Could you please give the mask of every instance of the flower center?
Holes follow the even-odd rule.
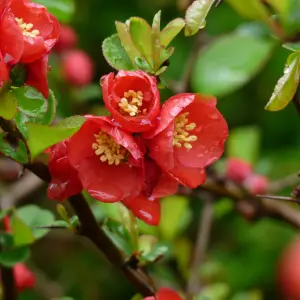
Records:
[[[130,90],[129,91],[124,93],[124,97],[120,100],[119,106],[124,113],[128,113],[131,116],[136,116],[142,113],[144,114],[148,111],[145,109],[141,110],[141,108],[143,104],[143,93],[140,91],[134,92],[136,91]]]
[[[19,26],[22,31],[23,35],[26,36],[34,38],[40,34],[40,31],[36,29],[32,30],[33,28],[33,24],[31,23],[25,23],[22,18],[19,18],[15,17],[15,19]]]
[[[182,145],[187,149],[191,149],[192,148],[192,144],[190,143],[197,141],[197,136],[195,135],[190,135],[189,131],[191,131],[195,129],[197,125],[195,124],[197,123],[189,123],[189,121],[187,117],[189,115],[189,111],[185,113],[181,114],[175,118],[174,130],[173,139],[173,146],[174,146],[181,149]]]
[[[95,151],[95,155],[99,155],[100,159],[102,162],[106,162],[110,165],[114,164],[119,166],[120,162],[121,162],[126,160],[127,152],[127,150],[122,146],[116,143],[113,138],[102,131],[101,130],[99,134],[95,134],[96,142],[92,144],[92,147]]]

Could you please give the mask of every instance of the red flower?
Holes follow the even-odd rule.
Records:
[[[251,164],[238,158],[229,158],[227,162],[226,175],[228,178],[238,183],[243,183],[245,179],[251,175],[253,171],[252,168]]]
[[[26,84],[32,86],[42,93],[46,99],[49,97],[49,92],[47,76],[48,66],[48,55],[46,55],[31,63],[26,65],[27,69],[27,77]]]
[[[161,288],[158,292],[155,297],[153,296],[147,297],[142,300],[183,300],[178,294],[177,292],[176,292],[171,289],[167,288]]]
[[[0,21],[0,49],[4,57],[6,63],[14,64],[19,62],[26,63],[30,63],[40,58],[51,50],[58,38],[60,29],[59,24],[55,17],[50,14],[44,6],[25,0],[11,0],[5,10]]]
[[[60,23],[61,29],[59,38],[54,47],[54,50],[59,53],[73,48],[76,46],[78,38],[77,39],[77,35],[73,28],[67,25],[61,24]]]
[[[168,99],[162,107],[158,125],[153,131],[144,133],[144,137],[148,139],[148,145],[150,149],[150,156],[157,162],[160,167],[171,175],[175,179],[182,184],[189,187],[194,188],[205,181],[205,167],[211,164],[220,158],[224,150],[224,144],[228,135],[228,129],[227,124],[223,117],[215,106],[216,102],[215,98],[209,98],[195,94],[179,94]]]
[[[67,155],[67,150],[68,140],[57,144],[50,148],[50,158],[48,166],[50,174],[52,179],[48,187],[47,193],[49,198],[61,201],[73,195],[75,195],[81,192],[83,188],[81,183],[78,177],[78,172],[70,164]]]
[[[155,162],[149,159],[145,159],[145,181],[143,190],[139,196],[135,197],[129,197],[123,200],[123,204],[125,204],[135,215],[137,217],[145,222],[150,225],[158,225],[160,221],[161,211],[161,206],[158,198],[166,197],[167,196],[176,193],[178,187],[178,183],[166,173],[161,170]]]
[[[73,50],[66,53],[62,56],[62,61],[63,75],[66,81],[76,86],[84,86],[88,84],[92,81],[93,75],[93,64],[89,56],[84,51],[80,50]]]
[[[143,156],[139,146],[132,136],[119,128],[107,117],[86,116],[86,121],[79,131],[73,135],[68,144],[68,157],[71,165],[77,170],[84,189],[86,189],[90,195],[98,200],[105,202],[115,202],[120,201],[130,196],[135,197],[140,193],[143,183],[142,156]]]
[[[21,263],[17,263],[13,268],[15,278],[16,286],[19,292],[25,289],[29,289],[34,287],[35,283],[35,277],[33,273],[23,264]]]
[[[156,119],[159,113],[160,103],[160,95],[156,83],[155,77],[150,76],[141,71],[119,71],[115,78],[113,72],[104,77],[102,87],[103,97],[106,107],[110,112],[115,120],[126,130],[133,132],[143,132],[153,128],[156,124]]]
[[[4,61],[3,57],[0,51],[0,89],[1,87],[3,82],[7,80],[8,78],[8,70],[5,62]]]
[[[248,190],[254,195],[260,194],[264,194],[267,192],[269,184],[269,182],[268,178],[262,175],[258,174],[253,174],[246,179],[244,183]]]

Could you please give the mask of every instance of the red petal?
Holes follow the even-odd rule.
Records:
[[[44,44],[44,40],[41,36],[33,37],[24,36],[24,48],[21,60],[22,63],[29,63],[34,62],[39,59],[47,52]]]
[[[24,47],[23,35],[19,27],[12,14],[5,12],[0,21],[0,49],[6,63],[14,64],[18,63],[22,55]]]
[[[48,98],[49,94],[48,82],[47,77],[48,57],[48,55],[46,55],[41,58],[37,60],[32,63],[26,65],[27,69],[27,79],[26,84],[34,87],[43,94],[45,98]]]
[[[83,186],[91,196],[100,201],[105,202],[115,202],[120,201],[127,197],[131,196],[133,197],[139,194],[141,190],[143,181],[142,170],[139,168],[129,166],[128,164],[122,163],[118,166],[114,165],[109,165],[105,162],[101,162],[99,158],[96,155],[89,159],[84,159],[77,168]]]
[[[123,200],[123,202],[137,217],[145,222],[150,225],[154,225],[155,226],[159,224],[161,212],[161,207],[160,203],[158,199],[151,200],[142,195],[140,195],[134,198],[130,198]]]
[[[161,175],[158,183],[154,189],[152,193],[152,198],[161,198],[166,197],[170,195],[172,195],[176,193],[178,189],[178,182],[165,172],[164,171]]]
[[[192,149],[186,149],[185,147],[175,148],[174,155],[177,157],[178,161],[187,167],[202,168],[211,164],[221,157],[224,151],[224,145],[228,135],[228,127],[226,121],[218,110],[213,105],[207,105],[207,103],[202,101],[200,97],[196,96],[195,100],[182,112],[189,112],[188,118],[190,122],[196,123],[197,127],[191,133],[191,135],[196,135],[198,139],[194,142],[192,142]]]
[[[103,92],[103,96],[106,107],[111,113],[114,119],[126,130],[133,132],[143,132],[151,129],[155,126],[157,121],[156,119],[159,113],[160,101],[160,95],[157,86],[155,77],[150,76],[144,72],[140,71],[119,71],[115,79],[113,72],[104,77],[102,86]],[[130,90],[139,91],[143,92],[143,109],[147,109],[147,113],[145,115],[133,116],[127,116],[120,113],[120,110],[118,105],[125,92]]]
[[[8,79],[8,72],[7,67],[1,54],[1,51],[0,54],[0,88],[2,83],[2,82]]]
[[[165,288],[161,288],[158,292],[156,297],[157,299],[158,300],[183,300],[178,294],[178,293],[172,290],[173,289]]]

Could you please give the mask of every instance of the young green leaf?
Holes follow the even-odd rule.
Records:
[[[152,31],[150,26],[144,19],[137,17],[133,17],[129,20],[130,22],[129,29],[133,43],[140,52],[152,69],[154,68],[153,58],[152,37]]]
[[[185,19],[186,26],[185,29],[185,34],[186,36],[190,36],[195,34],[201,29],[205,27],[206,23],[206,18],[209,11],[215,0],[195,0],[188,8],[186,12]]]
[[[31,153],[32,159],[38,155],[48,148],[55,144],[68,138],[78,131],[81,127],[85,121],[85,118],[81,116],[74,116],[63,120],[54,126],[48,126],[39,124],[31,123],[27,123],[28,135],[28,145]]]
[[[294,43],[286,43],[282,45],[282,47],[294,52],[300,52],[300,42],[296,42]]]
[[[2,117],[7,120],[12,120],[15,116],[17,113],[17,103],[16,98],[12,92],[8,90],[6,91],[1,92],[0,97],[0,117]]]
[[[284,70],[284,74],[279,80],[270,99],[265,108],[266,110],[273,111],[277,111],[285,108],[288,104],[293,98],[297,90],[299,82],[300,74],[300,53],[294,53],[289,56]]]
[[[127,25],[127,24],[116,21],[115,23],[119,38],[123,47],[125,50],[132,64],[133,64],[134,66],[136,57],[140,57],[142,55],[141,54],[136,47],[133,42],[131,36],[129,32],[129,28]]]
[[[218,96],[224,96],[235,91],[241,87],[251,79],[265,64],[270,57],[274,44],[272,41],[262,39],[249,36],[233,35],[221,37],[217,39],[206,47],[199,56],[195,63],[192,74],[191,85],[193,91]]]
[[[0,252],[0,265],[2,265],[6,267],[12,267],[17,263],[23,262],[27,260],[29,258],[30,254],[30,252],[28,246],[21,246],[19,247],[13,247],[8,249],[4,249],[4,250]]]
[[[35,240],[34,236],[31,229],[30,228],[23,220],[19,218],[17,214],[14,212],[12,217],[11,220],[11,225],[13,234],[14,244],[15,246],[19,246],[28,244],[32,244]]]
[[[39,239],[46,235],[48,233],[49,229],[45,229],[37,228],[35,227],[42,226],[51,226],[53,223],[55,219],[53,214],[50,210],[42,209],[35,205],[27,205],[22,207],[17,210],[16,214],[19,220],[19,222],[23,222],[24,225],[29,227],[32,233],[34,238]]]
[[[122,45],[119,37],[118,34],[115,34],[110,37],[106,38],[103,42],[102,46],[103,54],[107,62],[114,68],[118,70],[130,70],[134,68],[123,46]]]
[[[160,65],[160,53],[161,49],[160,36],[160,29],[161,15],[161,11],[159,11],[154,17],[152,27],[152,39],[153,55],[154,67],[154,71],[156,71],[159,69]]]
[[[184,19],[180,18],[176,18],[167,24],[163,30],[161,32],[160,36],[160,40],[161,46],[166,47],[170,44],[173,39],[177,36],[184,27],[185,26],[185,22]]]

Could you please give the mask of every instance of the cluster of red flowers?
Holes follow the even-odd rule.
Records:
[[[242,184],[254,195],[259,194],[263,194],[267,191],[269,184],[268,178],[260,174],[255,173],[251,165],[247,162],[241,159],[237,158],[230,158],[227,163],[226,176],[237,183]]]
[[[102,86],[103,96],[107,110],[111,113],[111,117],[95,116],[89,115],[85,116],[86,120],[81,129],[69,139],[52,147],[50,153],[49,169],[53,179],[48,190],[48,196],[52,199],[62,200],[70,196],[78,193],[84,188],[91,196],[100,201],[107,202],[114,202],[121,201],[138,217],[148,223],[154,225],[158,224],[160,217],[160,207],[159,198],[176,193],[178,183],[193,189],[205,181],[205,167],[211,164],[221,156],[224,150],[224,144],[228,135],[227,123],[217,109],[215,98],[201,96],[197,94],[179,94],[170,98],[161,107],[160,100],[160,95],[157,85],[156,78],[141,71],[119,71],[116,76],[112,73],[105,76],[100,80]]]
[[[55,17],[49,13],[44,6],[25,0],[0,0],[0,87],[8,78],[10,69],[15,65],[19,63],[24,65],[27,72],[26,79],[26,83],[36,88],[47,98],[49,93],[47,78],[48,59],[48,55],[58,38],[60,30],[59,24]]]
[[[80,87],[85,86],[91,83],[93,77],[94,69],[92,61],[88,54],[84,51],[76,48],[78,39],[76,33],[72,27],[68,25],[61,24],[61,30],[59,38],[53,50],[60,56],[62,68],[61,67],[63,79],[72,85]]]
[[[22,263],[18,263],[14,265],[13,270],[15,280],[16,288],[20,291],[24,291],[22,290],[33,288],[35,284],[35,277],[33,273]],[[3,219],[3,223],[6,232],[11,232],[10,221],[9,217],[5,216]]]

